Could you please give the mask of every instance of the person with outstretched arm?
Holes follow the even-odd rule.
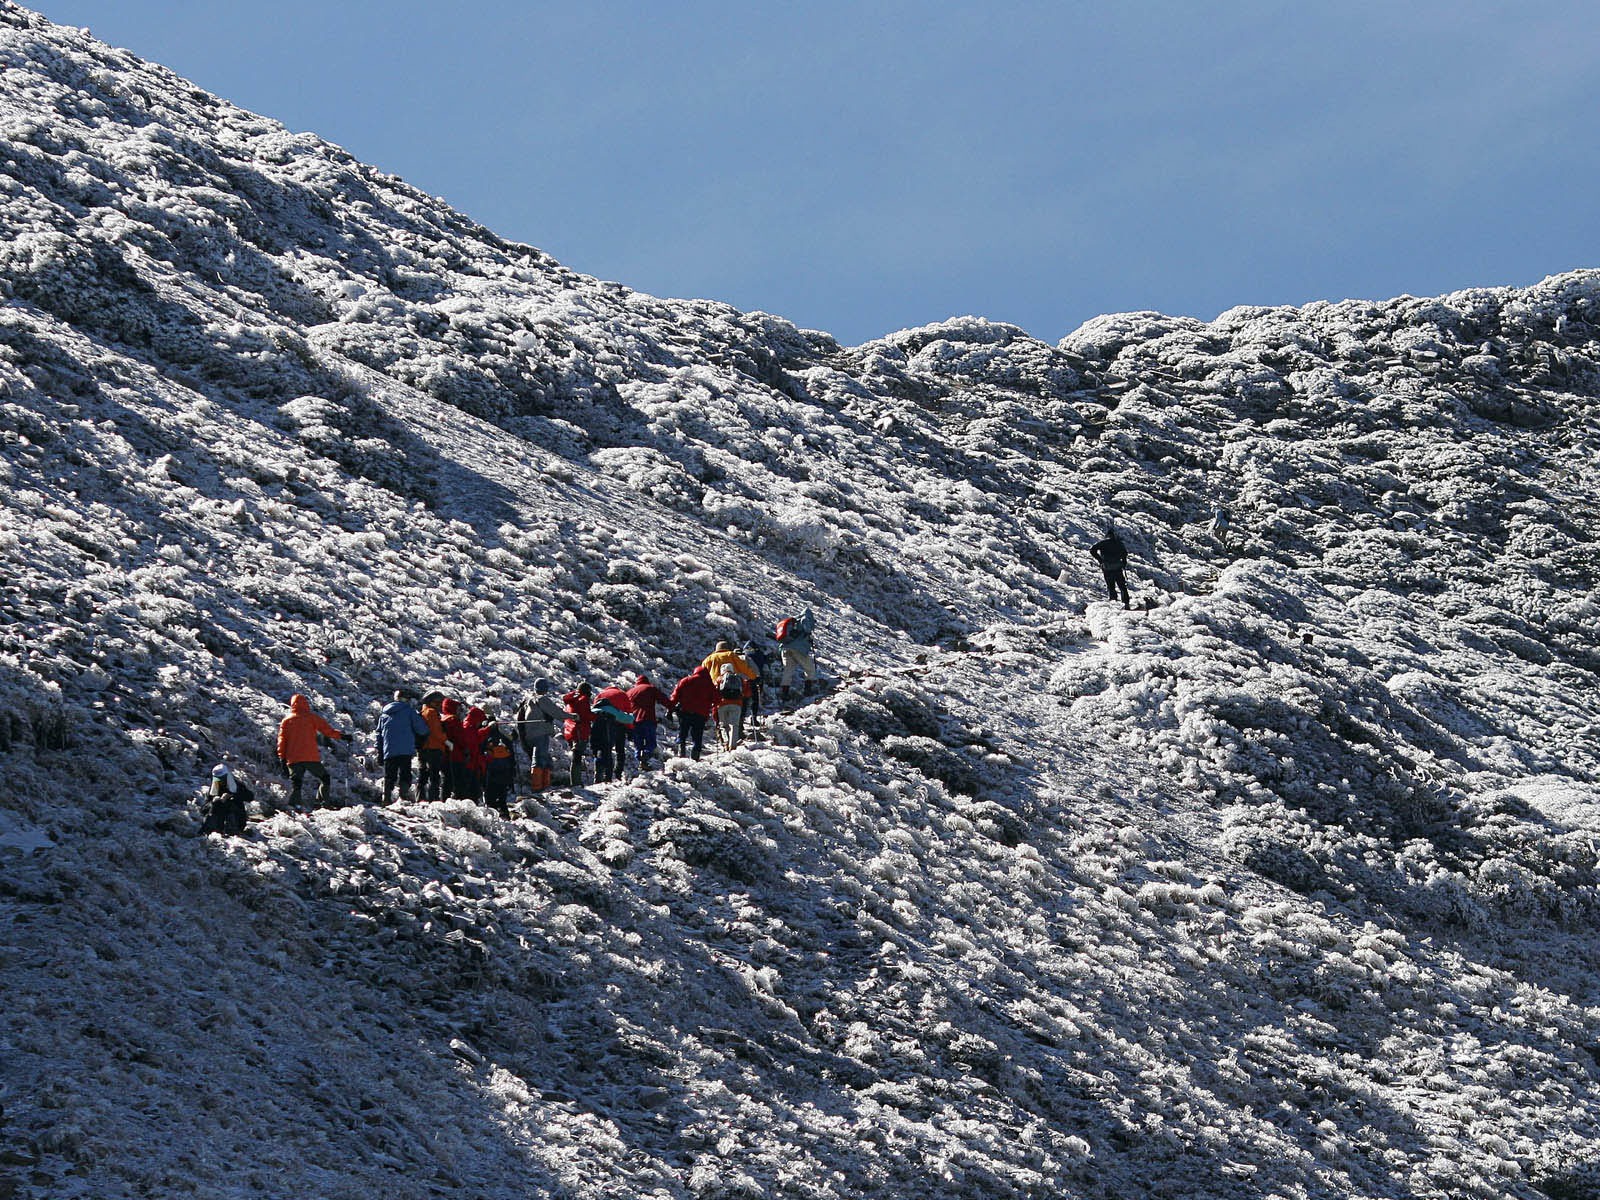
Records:
[[[562,706],[551,693],[552,683],[547,677],[536,680],[534,694],[525,699],[516,712],[516,726],[523,745],[531,760],[530,785],[533,791],[540,791],[550,785],[553,765],[550,743],[558,724],[565,720],[566,714]]]
[[[284,774],[291,779],[291,790],[288,802],[291,808],[300,808],[304,775],[309,774],[318,780],[316,803],[319,807],[328,804],[331,776],[321,761],[320,737],[343,741],[349,736],[312,711],[308,697],[297,693],[290,698],[290,714],[280,724],[277,737],[277,756]]]

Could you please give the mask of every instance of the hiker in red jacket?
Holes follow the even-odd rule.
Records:
[[[583,682],[575,689],[564,696],[563,701],[568,715],[563,726],[562,737],[569,745],[571,752],[570,785],[575,788],[582,786],[582,756],[589,744],[592,730],[593,716],[590,700],[592,689],[588,682]]]
[[[466,750],[462,727],[462,702],[458,699],[451,697],[443,700],[440,706],[440,721],[445,739],[445,757],[442,799],[467,796],[469,788],[466,769]]]
[[[465,792],[460,795],[476,802],[482,797],[484,779],[487,765],[484,750],[484,742],[487,731],[488,717],[482,707],[474,706],[469,708],[461,729],[463,748]]]
[[[595,779],[597,783],[623,780],[628,732],[635,719],[632,702],[627,692],[620,687],[611,686],[601,690],[594,698],[590,742],[595,758]]]
[[[717,690],[708,668],[702,665],[689,675],[680,680],[673,690],[669,702],[669,710],[677,712],[679,721],[678,754],[683,756],[691,739],[693,743],[692,757],[696,760],[701,758],[706,725],[717,705]]]
[[[627,694],[635,711],[635,721],[631,731],[631,737],[635,750],[640,771],[648,770],[651,760],[657,752],[657,733],[659,709],[669,706],[671,702],[668,696],[641,674]]]

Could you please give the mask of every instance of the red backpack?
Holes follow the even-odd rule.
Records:
[[[780,643],[786,642],[793,635],[797,619],[793,617],[785,617],[778,621],[775,630],[775,639]]]

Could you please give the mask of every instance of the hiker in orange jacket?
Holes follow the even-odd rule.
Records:
[[[290,698],[290,714],[283,719],[278,730],[276,748],[279,761],[284,772],[291,780],[291,790],[288,802],[291,808],[300,808],[304,775],[310,774],[318,780],[316,805],[325,806],[329,798],[330,776],[322,762],[319,736],[342,741],[349,735],[337,729],[313,711],[306,696],[297,693]]]
[[[439,707],[444,697],[435,690],[425,697],[421,714],[430,731],[417,752],[421,768],[418,790],[419,800],[437,802],[443,798],[447,746],[448,742]]]

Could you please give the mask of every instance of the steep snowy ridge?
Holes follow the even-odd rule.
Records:
[[[713,302],[660,300],[574,273],[319,141],[235,108],[132,56],[0,2],[0,761],[1,1197],[1012,1197],[1600,1196],[1600,1002],[1594,974],[1600,786],[1599,525],[1600,272],[1445,297],[1229,311],[1212,323],[1136,313],[1099,318],[1053,346],[1010,326],[965,317],[856,346]],[[259,819],[246,839],[195,838],[194,787],[224,757],[273,795],[268,736],[295,690],[364,738],[393,687],[432,684],[505,705],[537,679],[676,678],[721,637],[756,638],[800,604],[816,608],[832,690],[737,750],[599,787],[523,800],[511,821],[466,803],[383,806],[358,756],[332,752],[338,808]],[[1107,604],[1084,549],[1113,515],[1134,548],[1135,612]]]

